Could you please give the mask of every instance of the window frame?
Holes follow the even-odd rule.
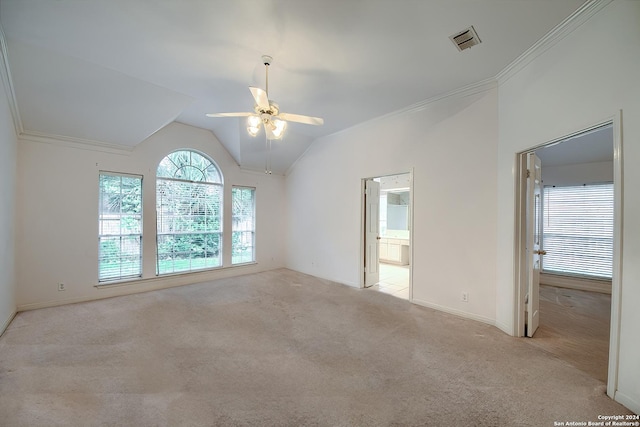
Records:
[[[222,171],[214,160],[204,153],[193,149],[184,148],[170,152],[160,160],[156,169],[156,251],[156,276],[164,276],[178,274],[184,274],[222,268],[224,264],[224,181]],[[212,223],[218,222],[217,230],[193,230],[178,232],[171,232],[161,231],[161,225],[171,227],[176,224],[164,224],[163,221],[159,181],[168,182],[194,184],[200,186],[206,190],[206,186],[211,186],[208,190],[213,190],[217,195],[217,216],[213,216]],[[183,255],[188,252],[161,252],[160,247],[163,236],[191,236],[214,236],[218,239],[216,245],[217,257],[203,257],[187,258],[189,267],[176,269],[175,258],[170,271],[161,269],[161,257],[170,253]],[[197,169],[201,172],[204,179],[200,180],[188,179],[174,176],[181,170],[186,168]],[[163,174],[159,173],[166,158],[176,167],[172,177]],[[189,164],[178,165],[170,156],[177,153],[189,153]],[[206,167],[200,168],[193,165],[193,156],[195,154],[208,163]],[[206,177],[208,169],[212,167],[215,171],[215,179],[208,180]],[[203,260],[203,267],[193,267],[193,260]],[[207,265],[207,260],[217,260],[217,265]],[[205,241],[201,247],[206,253],[207,237],[203,237]],[[192,239],[192,243],[198,239]],[[207,219],[205,214],[205,224]]]
[[[132,281],[139,279],[143,276],[143,248],[144,240],[143,238],[144,208],[143,185],[144,179],[143,175],[100,170],[98,174],[98,189],[99,187],[98,197],[98,286],[102,286],[120,282]],[[125,234],[121,233],[104,233],[104,228],[106,219],[102,217],[109,214],[104,212],[103,207],[104,194],[103,189],[103,176],[108,176],[120,178],[120,190],[122,187],[122,178],[128,178],[139,179],[139,204],[140,208],[138,213],[129,213],[130,216],[135,216],[139,217],[139,233],[129,233]],[[103,263],[102,249],[103,237],[117,237],[120,239],[120,248],[122,248],[122,237],[129,237],[138,236],[138,242],[139,252],[137,257],[139,265],[138,273],[122,275],[122,266],[120,265],[120,274],[116,276],[110,276],[106,278],[101,278],[102,261]],[[121,221],[123,213],[110,215],[120,215],[118,221]],[[119,229],[122,230],[122,226],[119,222]],[[123,257],[121,253],[120,259],[121,264]]]
[[[548,252],[546,256],[542,257],[541,273],[546,274],[596,280],[611,280],[613,271],[614,231],[614,218],[615,188],[613,182],[598,182],[579,185],[548,185],[543,187],[542,230],[542,248]],[[605,187],[609,187],[606,191],[610,192],[610,208],[608,205],[610,219],[607,214],[607,221],[609,225],[606,227],[601,227],[603,234],[608,234],[608,236],[597,236],[593,229],[589,231],[579,234],[574,234],[573,240],[587,239],[596,240],[601,240],[603,245],[610,244],[610,251],[599,250],[600,257],[607,254],[611,261],[609,267],[611,274],[597,274],[595,266],[585,270],[579,271],[580,263],[577,262],[570,266],[566,267],[566,271],[555,269],[550,269],[544,265],[550,262],[555,254],[555,248],[551,247],[548,242],[549,238],[549,195],[548,191],[551,189],[560,189],[598,187]],[[577,227],[585,223],[573,220],[571,224]],[[558,234],[557,230],[554,234]]]
[[[256,215],[257,207],[256,197],[257,191],[256,187],[237,185],[232,185],[231,196],[232,207],[231,220],[232,224],[231,225],[231,265],[234,266],[249,264],[254,264],[257,262],[256,251],[257,246],[256,243]],[[250,190],[252,195],[251,225],[252,225],[251,229],[244,229],[236,230],[236,216],[234,211],[235,207],[235,203],[234,190]],[[251,233],[252,250],[251,251],[251,259],[246,261],[234,262],[234,233]]]

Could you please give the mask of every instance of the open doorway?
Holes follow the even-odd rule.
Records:
[[[389,294],[395,297],[409,300],[411,289],[411,264],[412,194],[411,190],[412,174],[408,173],[376,177],[363,180],[364,193],[363,200],[363,229],[364,265],[363,286],[369,289]]]
[[[517,291],[518,296],[516,317],[519,335],[533,337],[530,343],[551,353],[607,384],[608,394],[613,397],[617,372],[617,342],[619,294],[619,273],[621,210],[621,155],[617,121],[614,120],[526,151],[519,155],[519,175],[517,217],[518,231],[517,236],[518,258],[516,263]],[[539,189],[534,189],[539,178]]]

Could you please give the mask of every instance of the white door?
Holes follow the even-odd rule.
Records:
[[[526,213],[527,233],[528,285],[528,292],[526,298],[527,322],[527,336],[532,338],[539,325],[540,316],[539,311],[539,289],[541,265],[541,256],[545,254],[545,251],[541,250],[540,246],[542,219],[542,192],[541,169],[541,160],[533,153],[529,153],[527,161],[527,209]]]
[[[380,193],[380,183],[373,180],[365,180],[365,261],[365,287],[372,286],[379,282],[379,215]]]

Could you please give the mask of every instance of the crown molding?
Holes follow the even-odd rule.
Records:
[[[283,176],[288,176],[295,168],[301,159],[312,149],[316,142],[324,140],[363,127],[369,127],[375,122],[395,117],[422,111],[426,109],[432,104],[447,99],[461,98],[485,92],[497,87],[497,81],[493,78],[489,78],[438,95],[411,105],[407,107],[379,116],[338,131],[328,135],[323,136],[312,141],[307,148],[289,167],[285,172]]]
[[[614,0],[588,0],[577,10],[496,75],[496,76],[452,90],[406,107],[366,121],[323,137],[321,139],[334,136],[360,127],[369,126],[372,122],[417,112],[424,110],[434,103],[449,98],[457,98],[464,97],[487,91],[502,84],[520,71],[536,58],[555,45],[578,28]],[[25,131],[20,116],[8,60],[8,51],[5,35],[0,24],[0,77],[4,85],[13,119],[16,133],[20,139],[81,149],[106,152],[126,155],[134,151],[132,147],[79,138],[48,134],[32,131]],[[285,177],[292,171],[299,159],[303,157],[313,144],[310,144],[306,151],[284,172]]]
[[[450,99],[461,98],[488,91],[497,87],[497,82],[495,78],[492,77],[487,79],[464,86],[430,98],[409,106],[390,114],[374,119],[375,120],[383,119],[398,114],[404,114],[417,112],[425,110],[432,104],[445,99]]]
[[[331,137],[362,127],[369,127],[372,123],[395,117],[422,111],[426,109],[432,104],[436,103],[442,100],[449,99],[461,98],[473,95],[487,91],[497,87],[497,81],[493,77],[464,86],[435,96],[403,108],[365,121],[344,129],[322,137],[317,139],[320,140]]]
[[[134,149],[134,147],[107,143],[99,141],[59,135],[54,135],[33,131],[24,131],[18,135],[19,139],[33,142],[42,143],[71,148],[110,153],[112,154],[129,155]]]
[[[532,61],[566,37],[578,28],[614,0],[587,0],[583,5],[544,36],[495,76],[495,80],[500,84],[502,84],[518,73]]]
[[[23,127],[19,112],[8,60],[8,50],[5,35],[2,27],[0,24],[0,77],[6,92],[9,106],[12,116],[16,135],[23,133]]]

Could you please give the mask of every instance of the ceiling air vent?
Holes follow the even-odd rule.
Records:
[[[481,41],[476,32],[473,26],[472,26],[455,34],[449,37],[456,46],[459,51],[462,51],[473,46],[477,45],[481,43]]]

